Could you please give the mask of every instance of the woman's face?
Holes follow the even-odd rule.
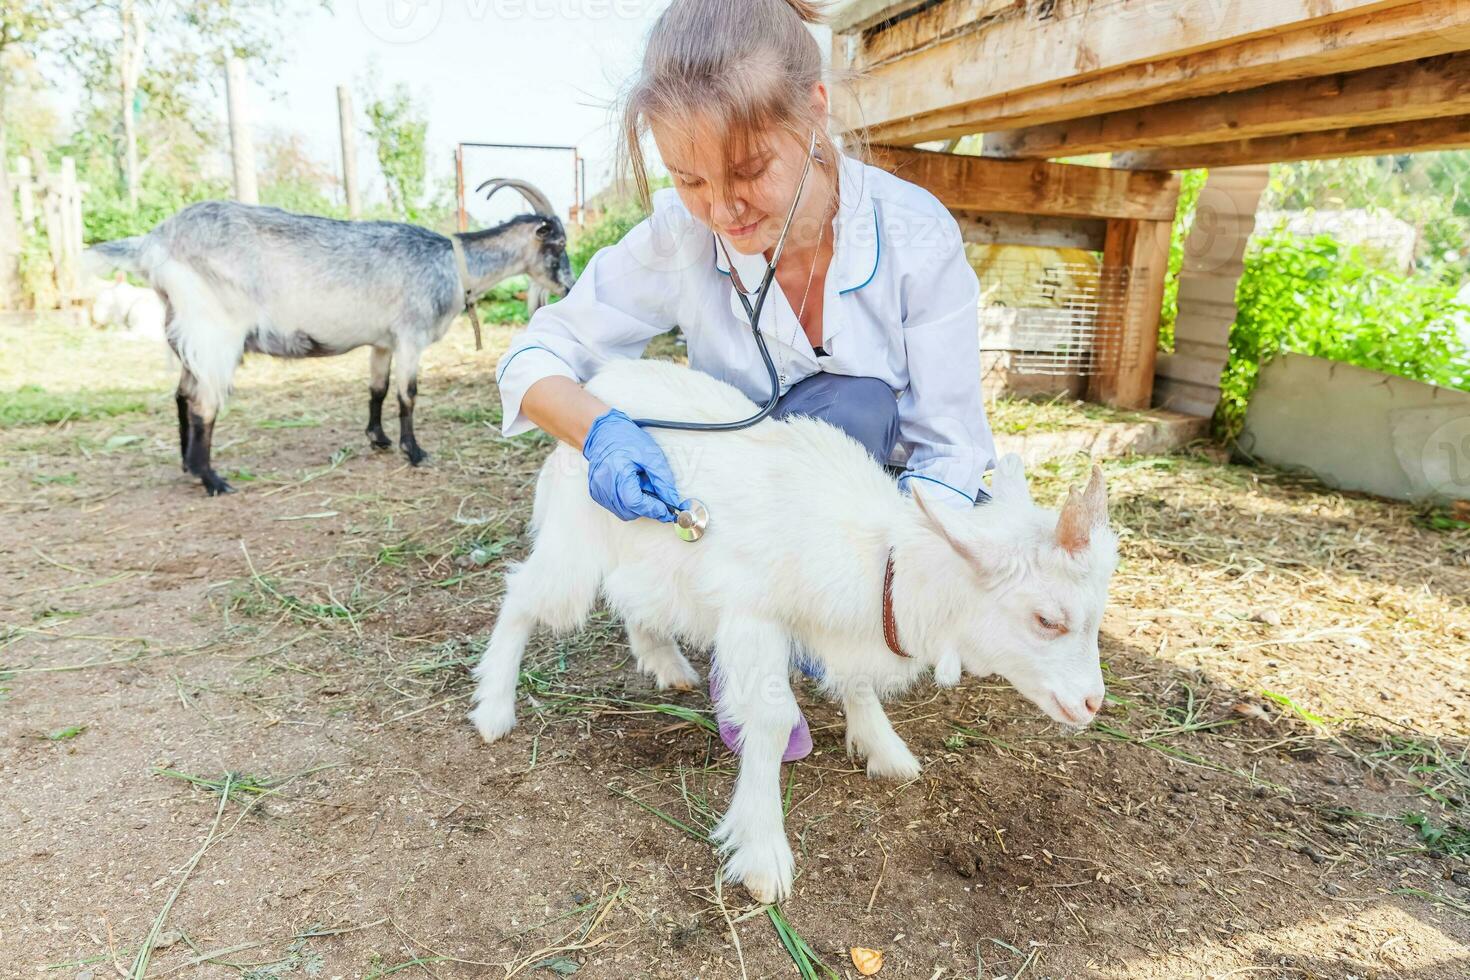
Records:
[[[711,229],[720,233],[733,248],[744,254],[758,254],[773,248],[779,237],[808,153],[809,140],[798,141],[783,129],[755,135],[745,159],[731,161],[728,169],[724,157],[724,140],[705,127],[697,127],[692,138],[654,125],[651,133],[683,203],[692,214]],[[787,247],[803,248],[815,245],[819,223],[827,213],[830,194],[825,175],[814,165],[807,177],[800,204],[787,237]]]

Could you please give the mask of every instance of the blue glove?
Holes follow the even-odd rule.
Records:
[[[624,521],[645,517],[671,523],[682,499],[675,489],[674,478],[665,455],[656,442],[623,412],[612,408],[594,421],[584,441],[583,454],[589,463],[589,493],[595,501]]]

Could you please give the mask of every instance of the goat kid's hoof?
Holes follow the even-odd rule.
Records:
[[[686,662],[675,662],[655,668],[649,671],[655,682],[657,690],[693,691],[701,684],[701,678],[697,671]],[[684,660],[680,655],[679,660]]]
[[[848,757],[857,755],[866,759],[866,770],[868,778],[904,782],[917,778],[922,772],[922,765],[901,740],[895,738],[894,744],[878,746],[869,746],[849,735],[847,742]]]
[[[497,704],[489,700],[478,703],[471,711],[468,716],[485,742],[493,743],[511,731],[516,725],[516,720],[514,702],[508,706]]]
[[[740,882],[755,900],[762,904],[774,904],[790,896],[794,875],[794,858],[782,839],[779,847],[770,845],[754,845],[740,848],[728,859],[723,872],[725,880]]]

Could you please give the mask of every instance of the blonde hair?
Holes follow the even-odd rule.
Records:
[[[772,129],[784,130],[805,147],[813,129],[818,133],[814,165],[836,186],[839,150],[828,133],[827,122],[811,101],[812,86],[823,79],[821,48],[805,25],[822,23],[824,4],[805,0],[675,0],[651,29],[640,72],[623,99],[620,172],[626,180],[629,170],[643,208],[652,208],[642,138],[654,122],[684,133],[694,133],[696,120],[707,122],[725,135],[725,188],[730,187],[730,168],[751,155],[755,134]]]

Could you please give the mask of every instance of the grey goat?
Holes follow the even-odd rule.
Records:
[[[501,179],[486,184],[518,189],[540,213],[521,215],[482,231],[458,234],[468,276],[462,278],[450,238],[410,224],[378,221],[347,221],[295,214],[274,208],[215,201],[191,205],[142,236],[98,244],[89,250],[94,262],[130,271],[146,279],[165,301],[167,339],[183,365],[176,397],[183,469],[200,479],[210,497],[232,489],[210,466],[211,441],[216,416],[230,390],[234,373],[246,351],[293,358],[340,354],[365,345],[372,346],[367,433],[374,448],[390,448],[381,417],[393,359],[398,361],[399,446],[414,466],[427,457],[415,438],[413,420],[420,357],[425,349],[443,337],[466,303],[505,278],[526,273],[533,287],[561,296],[573,285],[564,229],[538,190],[520,181]]]

